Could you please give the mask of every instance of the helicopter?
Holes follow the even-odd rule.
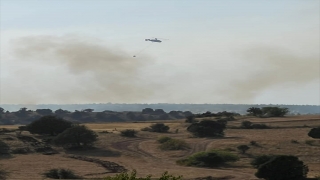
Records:
[[[145,39],[145,41],[148,41],[161,43],[162,41],[156,38],[152,39]]]
[[[162,41],[156,38],[152,39],[145,39],[145,41],[148,41],[161,43]],[[148,46],[138,52],[137,54],[141,53],[143,51],[152,45],[153,44],[149,44]],[[137,55],[133,55],[134,59],[136,56]],[[169,40],[167,39],[162,39],[165,40]]]

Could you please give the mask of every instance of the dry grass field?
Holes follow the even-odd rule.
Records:
[[[115,175],[97,163],[68,158],[69,155],[83,156],[116,163],[130,170],[136,169],[139,176],[145,176],[151,174],[155,177],[159,177],[165,170],[174,175],[183,175],[183,179],[189,179],[208,176],[217,177],[222,177],[219,179],[250,180],[258,179],[253,174],[257,171],[249,164],[253,156],[265,154],[274,154],[295,155],[306,164],[309,166],[309,170],[308,177],[314,177],[320,174],[320,144],[319,140],[311,139],[307,134],[312,127],[320,126],[320,116],[312,115],[308,116],[297,116],[278,118],[265,118],[239,117],[234,121],[229,121],[228,126],[233,127],[240,126],[242,121],[248,120],[254,123],[263,123],[276,128],[270,129],[243,129],[229,128],[225,130],[225,137],[221,138],[194,138],[185,130],[188,126],[183,120],[171,121],[161,121],[170,127],[169,133],[156,133],[139,131],[136,138],[128,138],[120,136],[120,131],[126,129],[132,129],[139,130],[156,122],[147,122],[107,123],[101,124],[84,124],[98,133],[99,139],[94,146],[97,148],[84,151],[67,151],[60,148],[54,148],[60,153],[52,155],[44,155],[39,153],[19,154],[14,154],[10,156],[1,156],[0,164],[2,168],[10,173],[9,179],[44,179],[42,173],[51,168],[67,168],[72,170],[77,174],[89,179]],[[177,160],[197,152],[204,151],[211,149],[227,149],[240,157],[239,161],[220,168],[206,168],[186,167],[175,164]],[[161,136],[167,136],[179,139],[183,139],[189,144],[191,148],[187,150],[171,151],[163,151],[158,148],[159,145],[156,139]],[[16,138],[16,134],[14,132],[0,135],[0,139],[5,142],[11,147],[16,147],[27,146]],[[246,154],[240,154],[237,150],[237,146],[245,144],[251,147]],[[2,128],[14,129],[19,126],[0,126]],[[254,146],[249,143],[254,140],[258,145]],[[24,135],[31,135],[23,131]],[[110,133],[102,133],[107,130]]]

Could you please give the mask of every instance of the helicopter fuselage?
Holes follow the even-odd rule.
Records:
[[[156,39],[145,39],[145,41],[148,41],[161,43],[163,41]]]

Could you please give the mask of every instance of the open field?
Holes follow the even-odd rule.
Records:
[[[119,135],[119,131],[126,129],[132,129],[139,130],[156,122],[147,122],[108,123],[98,124],[84,124],[99,134],[99,139],[95,145],[95,149],[84,151],[67,151],[60,148],[54,148],[60,153],[52,155],[44,155],[40,153],[18,154],[14,154],[10,156],[1,156],[0,165],[11,174],[9,179],[43,179],[42,173],[51,168],[68,168],[72,170],[77,174],[89,178],[97,178],[116,174],[96,163],[70,158],[67,156],[74,155],[97,159],[104,161],[113,162],[120,165],[129,170],[137,169],[138,176],[145,176],[152,173],[156,177],[160,176],[165,170],[174,175],[183,175],[184,179],[189,179],[208,176],[217,177],[224,177],[224,179],[252,180],[257,179],[253,174],[257,171],[249,164],[253,156],[265,154],[274,154],[295,155],[306,164],[309,166],[309,170],[308,177],[313,177],[320,174],[320,144],[319,140],[311,139],[307,134],[312,127],[320,126],[320,116],[295,116],[280,118],[265,118],[239,117],[234,121],[228,122],[228,126],[236,127],[240,125],[242,121],[248,120],[254,123],[263,123],[278,128],[272,129],[225,129],[225,137],[221,138],[194,138],[186,130],[189,124],[183,122],[185,120],[167,121],[161,121],[170,127],[169,133],[156,133],[139,131],[136,138],[127,138]],[[175,163],[177,160],[197,152],[209,150],[212,149],[227,149],[240,157],[239,161],[220,168],[201,168],[180,166]],[[158,148],[157,138],[164,135],[179,139],[183,139],[189,144],[191,148],[187,150],[171,151],[163,151]],[[13,132],[0,135],[0,139],[5,142],[11,147],[21,147],[29,145],[20,141],[16,138],[16,134]],[[241,144],[245,144],[251,147],[246,154],[240,154],[236,147]],[[16,129],[19,126],[0,126],[0,128]],[[36,139],[40,138],[23,131],[23,135],[28,135]],[[249,145],[251,141],[256,141],[258,146]],[[177,128],[179,133],[175,133]],[[107,131],[111,133],[101,133]]]

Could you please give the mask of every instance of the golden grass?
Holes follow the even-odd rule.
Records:
[[[97,175],[107,171],[96,164],[63,157],[65,153],[77,154],[109,161],[115,162],[125,167],[130,170],[136,169],[138,172],[138,176],[145,176],[152,173],[156,177],[160,176],[165,171],[175,175],[182,175],[186,178],[191,178],[209,176],[219,177],[228,176],[233,176],[237,179],[258,179],[253,175],[257,170],[251,167],[250,162],[255,155],[270,154],[289,154],[297,156],[308,165],[310,170],[308,176],[313,177],[320,174],[320,140],[316,140],[313,146],[304,143],[308,140],[314,140],[307,135],[311,128],[310,127],[300,128],[294,128],[295,126],[302,127],[305,125],[310,126],[320,126],[320,119],[318,115],[316,116],[296,116],[280,118],[266,118],[242,117],[235,121],[230,122],[229,125],[235,126],[239,126],[243,120],[248,120],[255,123],[264,123],[276,127],[285,127],[277,129],[252,129],[248,130],[244,129],[226,129],[224,138],[193,138],[186,130],[187,125],[184,120],[170,121],[158,121],[170,126],[170,133],[164,134],[138,131],[138,138],[126,138],[119,135],[119,131],[126,129],[134,129],[139,130],[156,122],[139,122],[135,123],[131,122],[117,123],[85,123],[86,126],[98,132],[107,130],[114,133],[99,133],[99,139],[95,145],[97,149],[81,152],[67,152],[60,150],[60,154],[49,156],[39,154],[17,155],[7,159],[1,159],[0,163],[4,169],[12,173],[9,179],[41,179],[44,171],[50,168],[56,168],[60,167],[72,169],[78,174],[89,178],[106,176],[106,174],[102,175]],[[196,152],[208,150],[211,149],[228,149],[241,157],[240,161],[233,164],[227,168],[212,169],[178,166],[175,161]],[[191,150],[167,151],[162,151],[158,148],[159,144],[156,140],[158,137],[163,135],[172,137],[178,139],[184,139],[190,146]],[[238,152],[236,147],[242,144],[249,145],[250,149],[243,155]],[[14,129],[19,126],[0,126],[0,128]],[[258,146],[250,145],[250,141],[256,141]],[[85,175],[90,173],[98,173],[95,176]],[[19,143],[10,142],[13,146],[18,146]],[[179,133],[174,133],[176,129],[179,129]]]

